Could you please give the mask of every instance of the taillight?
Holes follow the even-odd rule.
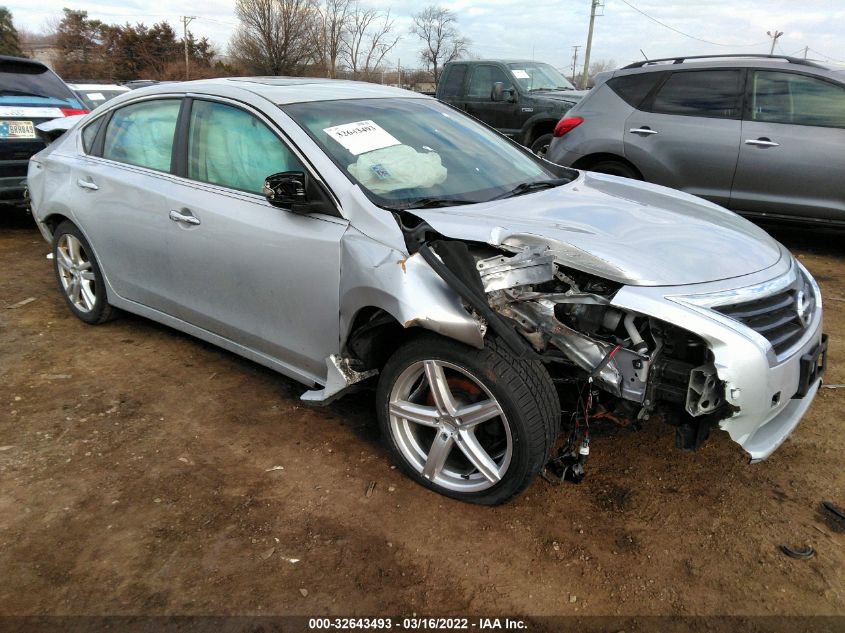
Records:
[[[554,137],[558,138],[563,136],[579,125],[585,120],[581,117],[576,116],[562,119],[557,123],[553,133]]]
[[[63,115],[67,117],[71,116],[87,114],[90,112],[88,109],[66,108],[60,108]]]

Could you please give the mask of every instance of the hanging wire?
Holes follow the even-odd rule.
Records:
[[[629,7],[652,21],[683,36],[702,42],[713,45],[730,48],[743,47],[749,47],[760,46],[767,43],[768,40],[756,43],[748,44],[729,44],[716,42],[708,40],[686,33],[661,21],[638,8],[626,0],[619,0]]]

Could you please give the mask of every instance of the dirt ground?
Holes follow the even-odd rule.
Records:
[[[845,507],[845,389],[824,389],[793,436],[767,462],[750,466],[740,448],[719,431],[696,454],[676,451],[671,427],[655,422],[640,431],[609,430],[596,437],[584,484],[553,487],[539,480],[515,503],[493,509],[466,505],[432,494],[398,474],[379,443],[372,394],[358,393],[321,410],[299,402],[302,386],[250,362],[146,320],[128,315],[101,327],[89,327],[69,314],[56,288],[45,244],[28,216],[3,211],[0,222],[0,614],[335,614],[364,616],[426,614],[703,615],[845,615],[845,526],[828,520],[819,509],[824,499]],[[829,384],[845,383],[845,233],[774,230],[816,276],[823,289],[830,346]],[[786,558],[777,546],[813,546],[818,554],[809,562]]]

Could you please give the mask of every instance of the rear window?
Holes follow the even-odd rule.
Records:
[[[699,71],[674,72],[660,88],[655,96],[650,110],[657,113],[718,118],[739,118],[743,87],[741,83],[741,74],[739,70],[709,70]]]
[[[463,85],[467,70],[467,66],[463,64],[457,64],[451,66],[444,82],[442,96],[445,97],[460,97],[463,93]]]
[[[6,61],[0,61],[0,103],[39,103],[47,101],[55,102],[60,101],[71,107],[80,108],[81,104],[67,85],[56,75],[44,66],[37,64],[22,63]]]
[[[612,78],[607,81],[607,85],[619,96],[631,106],[637,109],[651,91],[654,86],[666,75],[662,72],[649,72],[645,73],[619,76]]]

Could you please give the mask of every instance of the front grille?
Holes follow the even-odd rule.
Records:
[[[713,309],[742,323],[765,337],[771,344],[776,354],[780,354],[788,349],[800,339],[811,321],[816,309],[813,290],[803,277],[799,277],[798,287],[793,287],[763,298],[745,302],[718,306]],[[802,306],[804,320],[802,321]]]

